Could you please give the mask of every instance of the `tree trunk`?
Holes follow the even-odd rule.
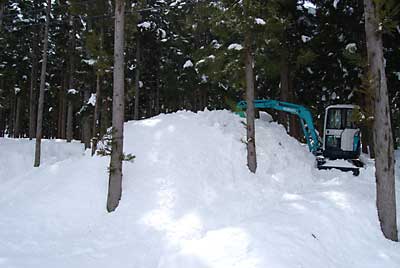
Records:
[[[63,103],[63,85],[61,85],[61,88],[58,94],[58,110],[57,127],[57,138],[60,139],[61,139],[62,126],[61,123],[62,119]]]
[[[100,137],[99,136],[99,128],[98,130],[99,122],[100,111],[101,95],[101,90],[100,83],[101,79],[99,73],[97,73],[96,78],[96,100],[93,117],[93,130],[92,128],[93,135],[92,154],[91,152],[92,157],[95,153],[97,149],[97,144]]]
[[[74,24],[73,20],[71,15],[70,20],[70,24],[72,28],[70,31],[70,42],[69,55],[70,62],[69,83],[69,89],[74,89],[74,76],[75,68],[74,61],[75,39],[75,33],[73,24]],[[67,115],[67,119],[66,138],[68,143],[72,141],[73,137],[73,103],[71,97],[73,97],[69,94],[67,94],[68,102]]]
[[[5,7],[5,1],[1,1],[0,4],[0,30],[2,30],[2,24],[3,18]]]
[[[140,71],[141,57],[140,59],[141,53],[141,46],[140,37],[141,36],[137,35],[137,39],[136,56],[136,60],[135,79],[135,96],[134,115],[134,120],[139,120],[139,116],[140,90]]]
[[[124,0],[115,0],[115,26],[114,53],[113,94],[113,109],[112,122],[113,126],[112,131],[112,148],[110,164],[110,172],[107,205],[107,211],[110,212],[114,211],[117,207],[121,198],[122,188],[122,171],[123,149],[123,139],[124,117],[124,24],[125,2]]]
[[[280,100],[283,101],[288,102],[289,100],[289,71],[288,60],[285,55],[283,55],[281,60],[280,73]],[[283,112],[279,112],[279,123],[283,125],[287,130],[288,128],[288,113],[281,111]]]
[[[4,110],[1,106],[0,109],[0,137],[4,137]]]
[[[156,79],[156,87],[155,104],[155,113],[156,115],[160,114],[160,83],[159,72],[157,72],[156,77],[157,81]]]
[[[73,105],[72,100],[68,100],[67,114],[67,118],[66,135],[66,140],[69,144],[72,141],[73,137]],[[70,99],[70,96],[69,97]]]
[[[246,88],[246,94],[247,108],[246,112],[247,126],[247,163],[250,171],[255,173],[257,168],[256,154],[255,137],[255,119],[254,96],[254,79],[253,66],[254,62],[251,45],[252,44],[250,35],[246,33],[245,42],[245,66]]]
[[[64,75],[63,81],[63,85],[60,92],[61,96],[60,121],[60,138],[62,139],[66,139],[66,122],[67,104],[67,100],[66,91],[68,82],[67,81],[67,75]]]
[[[41,147],[42,132],[43,118],[44,100],[45,88],[46,73],[47,63],[48,39],[49,31],[49,25],[51,6],[51,0],[47,0],[46,16],[45,31],[43,43],[43,50],[42,65],[40,81],[39,101],[38,104],[37,126],[36,135],[36,141],[35,156],[34,167],[40,167]]]
[[[369,141],[368,137],[369,133],[368,134],[369,130],[366,126],[362,126],[361,129],[361,137],[362,151],[364,154],[368,154],[369,152],[368,147]]]
[[[38,50],[36,44],[33,44],[34,48],[33,47],[32,58],[31,80],[30,83],[30,91],[29,112],[29,139],[31,140],[35,137],[36,127],[37,104],[37,95],[36,91],[37,81],[37,71],[38,65],[37,54],[36,54]]]
[[[101,105],[100,122],[100,127],[99,131],[100,133],[100,137],[104,136],[106,134],[106,130],[111,126],[110,119],[111,113],[110,104],[110,100],[109,102],[108,98],[103,98],[102,101]]]
[[[373,0],[364,0],[365,16],[365,26],[367,45],[369,70],[372,76],[370,84],[375,93],[374,106],[374,125],[373,129],[375,149],[376,182],[377,190],[377,205],[378,215],[383,233],[386,238],[394,241],[398,240],[396,213],[395,180],[394,171],[394,165],[395,161],[394,156],[392,131],[391,130],[390,109],[386,77],[384,63],[382,32],[379,28],[378,10],[376,10]]]
[[[14,137],[16,138],[20,138],[20,134],[21,118],[21,114],[22,100],[20,94],[20,93],[16,95],[16,112],[14,128]]]
[[[91,131],[90,128],[90,117],[89,113],[85,113],[82,120],[82,140],[84,144],[85,150],[90,148]],[[84,104],[85,106],[88,102],[90,98],[90,91],[86,89],[84,92]]]
[[[14,132],[14,123],[16,102],[16,98],[15,94],[11,94],[11,95],[9,98],[10,105],[9,109],[8,118],[8,137],[15,137]]]

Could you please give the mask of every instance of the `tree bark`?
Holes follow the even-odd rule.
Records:
[[[90,148],[91,131],[90,128],[90,117],[89,113],[85,113],[82,120],[82,140],[84,144],[85,150]],[[84,104],[85,106],[88,102],[90,98],[90,92],[87,88],[84,92]]]
[[[373,128],[375,149],[375,157],[377,196],[377,207],[381,228],[385,237],[394,241],[398,241],[396,210],[395,181],[394,170],[394,157],[393,140],[391,128],[390,109],[384,62],[382,32],[379,28],[379,23],[378,12],[372,0],[364,0],[365,16],[365,27],[367,44],[368,60],[370,74],[372,75],[370,84],[375,93],[374,97],[374,124]]]
[[[38,46],[36,41],[38,40],[39,33],[35,32],[35,37],[36,37],[33,45],[32,58],[31,80],[30,83],[30,91],[29,112],[29,139],[31,140],[35,137],[36,131],[36,126],[37,104],[37,95],[36,91],[37,83],[38,59],[37,54],[38,50]]]
[[[161,114],[160,113],[160,83],[159,70],[158,73],[156,75],[156,86],[155,103],[155,115]]]
[[[45,86],[46,77],[47,61],[48,45],[49,25],[51,6],[51,0],[47,0],[46,16],[45,31],[43,43],[43,48],[42,65],[40,83],[39,99],[38,106],[37,125],[36,136],[35,159],[34,163],[34,167],[40,167],[41,147],[42,132],[43,118],[44,100]]]
[[[280,100],[283,101],[288,102],[289,100],[289,67],[288,60],[286,57],[286,55],[282,55],[280,70]],[[279,121],[287,130],[288,128],[288,113],[281,111],[283,112],[279,112]]]
[[[69,89],[74,89],[74,78],[75,66],[74,61],[75,39],[75,33],[73,24],[74,24],[73,20],[71,15],[70,20],[70,24],[71,28],[70,33],[70,40],[69,57],[70,61],[69,84]],[[67,118],[66,139],[68,143],[72,141],[73,137],[73,103],[71,97],[73,97],[69,94],[67,94],[68,102],[67,114]]]
[[[141,36],[137,35],[136,58],[136,62],[135,77],[135,96],[134,115],[134,120],[139,120],[139,113],[140,95],[140,71],[141,57],[140,59],[141,53],[141,46],[140,37]]]
[[[15,94],[11,94],[9,98],[10,105],[9,109],[8,118],[8,122],[7,126],[8,130],[8,137],[15,137],[14,129],[14,125],[15,119],[14,121],[15,116],[16,98]]]
[[[67,104],[67,100],[66,91],[68,82],[66,81],[68,80],[67,75],[64,75],[63,80],[63,82],[60,94],[61,96],[60,121],[60,138],[62,139],[66,139],[66,122]]]
[[[251,45],[252,43],[250,34],[246,34],[245,41],[245,66],[246,88],[246,96],[247,108],[246,112],[247,128],[247,162],[249,169],[252,173],[255,173],[257,168],[256,154],[255,135],[255,119],[254,96],[254,79],[253,66],[254,62]]]
[[[66,135],[66,140],[69,144],[72,141],[73,137],[73,105],[72,100],[68,100],[67,114],[67,118]],[[68,97],[71,98],[71,96]]]
[[[16,112],[14,128],[14,137],[16,138],[20,138],[20,134],[21,118],[21,114],[22,100],[19,92],[16,96]]]
[[[113,94],[112,139],[112,148],[109,172],[110,170],[107,204],[107,211],[110,212],[114,211],[117,207],[121,198],[122,190],[122,171],[123,149],[124,110],[124,26],[125,0],[115,0],[115,24],[114,53]]]
[[[0,30],[2,30],[2,24],[3,18],[5,7],[5,1],[1,1],[0,4]]]

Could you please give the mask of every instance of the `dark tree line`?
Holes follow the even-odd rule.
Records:
[[[181,109],[196,110],[219,108],[229,108],[238,100],[244,98],[243,51],[227,48],[232,44],[245,44],[244,28],[235,27],[243,23],[232,20],[236,7],[229,1],[190,1],[170,6],[175,1],[128,1],[126,12],[126,49],[125,120],[151,117],[162,112],[171,112]],[[366,46],[363,23],[363,3],[359,0],[342,0],[334,7],[331,1],[318,1],[315,8],[296,1],[275,0],[271,1],[251,1],[253,19],[262,19],[266,24],[249,25],[247,32],[253,32],[255,91],[255,97],[281,99],[309,106],[317,118],[321,118],[327,105],[337,103],[356,103],[362,106],[365,117],[365,144],[372,144],[372,136],[367,132],[371,125],[371,95],[362,83],[366,78]],[[113,52],[113,4],[106,1],[68,1],[58,0],[52,7],[49,29],[49,60],[46,81],[43,126],[43,136],[47,138],[75,139],[82,140],[88,148],[92,137],[101,137],[111,124]],[[0,136],[35,138],[40,74],[45,18],[45,1],[3,1],[1,10],[0,111]],[[397,64],[400,54],[398,48],[399,34],[397,28],[384,34],[385,48],[394,140],[396,145],[399,139],[400,97],[397,89],[400,83],[400,69]],[[295,118],[280,115],[279,120],[287,126],[292,135],[301,138]],[[193,66],[184,67],[189,60]],[[399,18],[397,13],[391,19]]]

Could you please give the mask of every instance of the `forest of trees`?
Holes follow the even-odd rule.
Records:
[[[371,116],[371,95],[364,83],[368,76],[366,69],[367,56],[363,18],[363,0],[322,1],[315,1],[316,8],[309,2],[284,0],[266,1],[251,1],[250,15],[245,19],[239,13],[236,1],[170,1],[143,0],[139,1],[127,1],[126,11],[125,66],[125,120],[148,118],[159,113],[172,112],[180,109],[197,110],[221,108],[231,109],[237,100],[244,99],[245,77],[243,52],[237,44],[243,46],[246,38],[251,38],[251,47],[254,58],[255,97],[285,100],[305,105],[311,109],[320,125],[325,106],[340,103],[360,104],[364,113],[366,127]],[[49,46],[43,118],[43,137],[48,138],[74,139],[81,140],[89,147],[91,138],[102,136],[111,124],[114,17],[112,1],[91,0],[53,1],[49,27]],[[0,136],[35,138],[46,6],[46,1],[9,1],[1,0],[0,17]],[[384,48],[394,136],[397,144],[400,136],[400,94],[398,90],[400,83],[399,49],[400,29],[395,22],[399,15],[391,6],[385,14],[387,18],[384,31]],[[290,130],[295,137],[300,135],[292,118]]]
[[[113,125],[111,132],[122,140],[122,121],[146,118],[183,109],[195,111],[207,109],[234,109],[236,102],[242,99],[262,98],[277,99],[305,105],[312,111],[320,129],[325,108],[330,104],[345,103],[357,104],[361,106],[360,122],[362,126],[363,150],[374,156],[373,128],[375,91],[371,83],[372,75],[368,55],[363,0],[326,0],[316,1],[290,0],[250,1],[212,0],[208,1],[154,0],[105,1],[101,0],[28,0],[22,1],[0,0],[0,136],[36,138],[39,152],[41,138],[60,138],[69,142],[74,139],[81,140],[86,148],[94,147]],[[372,0],[376,8],[379,31],[383,41],[383,55],[381,59],[386,71],[392,130],[390,141],[395,148],[400,142],[400,28],[400,9],[397,1]],[[247,118],[248,133],[249,169],[255,172],[254,119]],[[280,122],[285,125],[292,136],[302,139],[296,118],[283,114],[277,114]],[[122,55],[114,51],[114,44],[123,50]],[[122,145],[116,148],[122,153]],[[253,108],[248,104],[250,115]],[[123,110],[118,112],[116,105]],[[41,163],[39,158],[34,165]]]

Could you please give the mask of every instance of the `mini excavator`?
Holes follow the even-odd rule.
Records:
[[[298,116],[309,149],[316,157],[316,165],[318,169],[338,169],[345,172],[351,172],[356,176],[360,174],[360,169],[364,166],[363,162],[359,159],[360,155],[360,147],[361,142],[360,135],[360,128],[355,124],[353,115],[360,108],[357,106],[344,104],[328,106],[325,111],[323,136],[322,143],[315,128],[311,112],[307,108],[303,106],[291,103],[274,100],[254,100],[254,106],[258,109],[271,109],[286,112]],[[242,117],[245,117],[245,111],[247,107],[246,101],[240,101],[237,105],[238,114]]]

